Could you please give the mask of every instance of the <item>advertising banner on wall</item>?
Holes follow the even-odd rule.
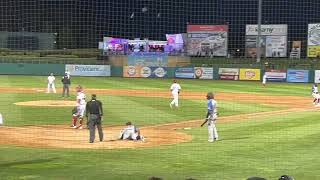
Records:
[[[128,65],[131,66],[139,66],[156,67],[167,67],[168,65],[168,57],[167,53],[148,52],[137,52],[130,54],[128,57]]]
[[[267,80],[270,81],[278,82],[282,82],[286,81],[287,76],[286,72],[288,71],[284,70],[278,70],[270,69],[272,70],[267,70],[265,73],[267,77]]]
[[[301,41],[292,41],[292,46],[290,54],[290,58],[300,58],[301,56]]]
[[[177,52],[182,51],[183,47],[184,47],[184,43],[182,34],[166,34],[167,44],[167,52]]]
[[[110,65],[82,65],[70,64],[66,64],[65,67],[65,71],[70,73],[71,76],[111,76],[111,70]]]
[[[147,78],[163,78],[167,77],[167,68],[165,67],[141,67],[140,72],[140,77]]]
[[[188,55],[195,56],[227,56],[228,46],[228,26],[226,25],[188,25],[187,28],[187,32],[188,36],[187,41],[187,51]]]
[[[245,53],[246,57],[250,57],[252,58],[256,57],[257,53],[257,36],[246,36],[246,39],[245,44],[246,48]],[[266,40],[265,36],[262,36],[260,40],[261,57],[265,57],[266,47]]]
[[[237,68],[219,68],[219,73],[218,71],[219,77],[219,79],[224,80],[238,80],[239,78],[239,69]]]
[[[266,36],[266,57],[286,57],[287,55],[287,36]]]
[[[318,46],[308,46],[308,57],[320,57],[320,45]]]
[[[260,69],[240,69],[239,78],[241,80],[258,80],[256,81],[260,80]]]
[[[315,83],[320,83],[320,70],[315,70],[314,84]]]
[[[168,71],[166,67],[152,67],[152,77],[157,78],[164,78],[168,77]]]
[[[307,56],[310,57],[319,57],[320,55],[320,23],[316,24],[308,24],[308,51]]]
[[[194,77],[194,69],[193,67],[183,68],[178,67],[178,68],[175,69],[175,77],[178,78],[184,78],[193,79]]]
[[[165,67],[150,67],[132,66],[124,66],[123,69],[123,77],[132,77],[139,78],[137,77],[146,78],[165,78],[168,76],[167,73],[167,68]]]
[[[287,35],[287,25],[285,24],[270,24],[266,25],[261,25],[261,35],[264,36],[282,36]],[[253,35],[257,36],[258,34],[258,25],[254,24],[250,24],[246,25],[246,35]]]
[[[123,69],[123,77],[141,77],[141,67],[139,66],[124,66]]]
[[[287,82],[308,82],[309,78],[309,70],[298,70],[288,69],[287,72]]]
[[[288,29],[286,24],[279,24],[275,25],[269,24],[271,25],[262,25],[261,28],[261,42],[260,40],[261,48],[261,54],[263,58],[264,54],[267,57],[286,57],[287,55],[287,35]],[[258,32],[258,25],[246,25],[246,56],[249,57],[255,57],[256,55],[256,44]]]
[[[207,67],[195,67],[194,70],[194,78],[197,79],[213,79],[213,68]]]

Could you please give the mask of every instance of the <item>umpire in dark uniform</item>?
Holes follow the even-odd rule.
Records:
[[[100,141],[103,141],[103,137],[102,122],[103,111],[102,104],[99,100],[96,99],[96,95],[94,94],[92,94],[92,98],[86,105],[86,116],[88,120],[88,124],[90,132],[90,138],[89,142],[92,143],[94,142],[95,136],[95,129],[97,125],[97,127]]]
[[[66,72],[65,74],[62,78],[61,82],[63,83],[63,87],[62,96],[63,98],[66,94],[67,97],[69,97],[69,89],[71,82],[70,77]]]

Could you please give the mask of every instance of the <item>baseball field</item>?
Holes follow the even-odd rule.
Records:
[[[260,82],[199,80],[177,80],[182,87],[179,109],[170,109],[169,104],[171,100],[169,89],[173,79],[155,79],[72,77],[71,98],[61,98],[61,84],[58,76],[56,83],[58,94],[45,94],[47,77],[35,76],[9,76],[1,75],[0,80],[0,111],[4,119],[4,126],[0,126],[0,179],[40,179],[57,180],[80,179],[145,180],[152,176],[160,177],[166,180],[183,180],[189,178],[200,180],[243,180],[252,176],[257,176],[272,180],[286,174],[293,176],[296,180],[313,180],[320,179],[320,141],[320,109],[312,104],[311,91],[311,84],[268,83],[266,88]],[[83,86],[89,100],[92,93],[97,94],[97,98],[103,102],[105,142],[90,143],[87,129],[70,129],[71,111],[75,103],[75,88],[79,83]],[[217,124],[220,139],[212,144],[207,141],[207,127],[200,127],[206,114],[206,100],[205,96],[208,91],[213,91],[218,104],[219,117]],[[145,142],[117,141],[119,132],[127,121],[131,121],[141,129],[141,133],[145,136]]]

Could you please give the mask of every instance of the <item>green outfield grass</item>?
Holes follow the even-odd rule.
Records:
[[[192,142],[148,148],[113,150],[27,148],[4,145],[0,145],[0,179],[47,179],[51,180],[86,179],[135,180],[144,180],[151,176],[157,176],[169,180],[182,180],[190,177],[200,180],[243,180],[251,176],[260,176],[269,179],[277,179],[280,175],[287,174],[294,176],[297,180],[313,180],[320,179],[320,159],[319,148],[320,111],[312,112],[297,112],[284,115],[273,115],[263,118],[257,117],[256,120],[217,124],[221,139],[222,140],[211,144],[207,142],[207,131],[205,127],[186,130],[179,130],[193,136]],[[104,102],[105,120],[105,125],[119,125],[128,120],[136,122],[139,126],[183,121],[188,120],[201,119],[205,116],[206,100],[181,100],[181,109],[172,111],[169,107],[170,99],[164,98],[103,95],[98,94],[98,98]],[[45,100],[61,100],[59,94],[46,94],[42,93],[34,94],[0,93],[0,112],[4,115],[6,125],[13,126],[53,124],[69,124],[71,116],[71,107],[50,108],[44,107],[26,107],[13,105],[17,101]],[[254,93],[266,95],[273,95],[310,96],[310,84],[269,83],[267,88],[263,88],[259,82],[188,80],[179,80],[184,91],[205,93],[209,91],[224,92]],[[84,78],[74,77],[72,81],[73,85],[81,84],[86,88],[131,89],[140,89],[158,91],[167,91],[171,83],[172,79],[133,79],[111,78]],[[279,107],[250,103],[242,103],[224,100],[219,102],[219,108],[220,116],[225,116],[257,112],[279,110]],[[46,77],[24,76],[0,76],[0,87],[23,87],[46,88]],[[76,98],[72,96],[70,100]]]
[[[283,95],[306,96],[310,96],[311,92],[311,83],[288,83],[268,82],[267,84],[268,88],[262,88],[261,82],[253,81],[232,81],[210,80],[178,79],[183,91],[190,91],[203,92],[205,93],[209,91],[220,92],[231,92],[254,93],[258,93],[270,95]],[[94,88],[101,89],[105,88],[116,89],[140,89],[154,91],[169,91],[170,84],[172,83],[172,79],[155,79],[133,78],[120,78],[114,77],[110,78],[80,77],[73,77],[72,80],[73,88],[80,84],[86,88]],[[46,88],[47,77],[43,76],[12,76],[0,75],[0,87],[27,87]],[[61,77],[57,77],[56,87],[62,87],[60,80]]]

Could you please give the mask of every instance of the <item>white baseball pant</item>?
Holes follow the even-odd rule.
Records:
[[[218,134],[217,129],[215,124],[216,124],[217,115],[215,114],[214,114],[210,116],[208,122],[208,140],[209,142],[213,142],[213,141],[218,139]]]
[[[177,107],[178,107],[178,102],[179,94],[171,94],[173,95],[173,99],[171,103],[169,104],[174,105]]]
[[[56,91],[54,83],[48,83],[47,89],[47,93],[50,93],[51,88],[53,92],[56,93]]]

